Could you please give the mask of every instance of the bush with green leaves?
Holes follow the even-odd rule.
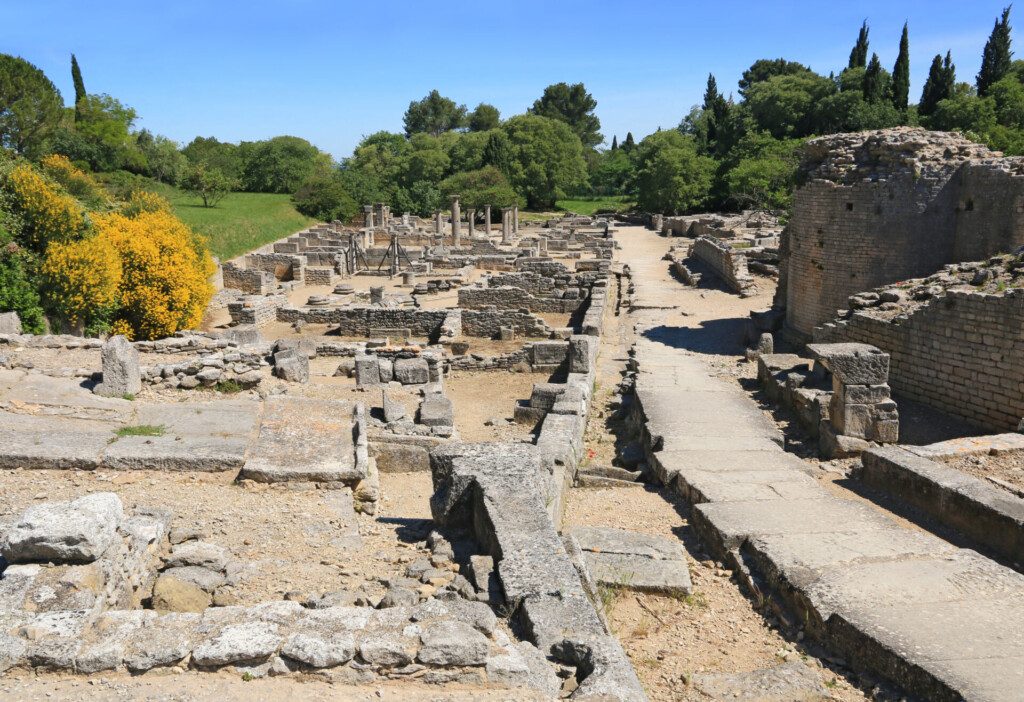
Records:
[[[641,210],[669,214],[677,214],[697,210],[705,206],[709,201],[716,168],[714,159],[699,154],[693,137],[681,134],[677,129],[657,132],[647,137],[637,146],[636,155],[637,168],[634,182],[638,206]]]
[[[292,197],[293,204],[300,213],[325,221],[341,220],[346,222],[356,215],[360,208],[346,190],[340,174],[336,172],[314,174],[306,179]]]

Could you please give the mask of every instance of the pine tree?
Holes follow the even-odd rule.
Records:
[[[849,68],[866,67],[869,43],[868,39],[869,29],[865,19],[860,29],[857,41],[851,52],[849,60]]]
[[[618,148],[617,135],[613,135],[613,140],[611,146],[611,151],[617,151]]]
[[[717,140],[719,133],[724,124],[728,111],[728,104],[726,100],[718,90],[716,80],[713,74],[709,74],[703,103],[703,109],[706,119],[708,144],[712,147]]]
[[[956,83],[956,69],[951,58],[951,52],[948,50],[943,63],[941,88],[939,100],[945,99],[953,97]]]
[[[873,53],[870,61],[867,66],[864,76],[863,85],[863,96],[865,101],[869,103],[876,103],[882,101],[885,95],[884,91],[885,87],[882,78],[882,68],[877,53]]]
[[[948,51],[944,60],[940,55],[936,55],[931,64],[928,77],[925,83],[917,112],[924,117],[933,114],[939,101],[952,97],[956,79],[955,66],[952,62],[951,53]]]
[[[893,69],[891,98],[893,105],[899,110],[904,111],[908,108],[910,79],[909,46],[908,27],[905,22],[903,29],[899,47],[899,52]]]
[[[632,152],[635,147],[635,142],[633,136],[631,132],[627,132],[627,134],[622,147],[625,152],[628,153]]]
[[[1005,76],[1010,69],[1012,53],[1009,21],[1010,7],[1005,7],[1002,13],[1001,18],[997,19],[991,34],[984,47],[981,68],[976,79],[977,93],[981,96],[985,96],[991,86]]]
[[[74,54],[71,54],[71,70],[75,93],[75,120],[80,122],[82,105],[86,97],[86,93],[80,67]]]

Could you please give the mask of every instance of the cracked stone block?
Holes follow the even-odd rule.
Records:
[[[328,635],[319,635],[300,632],[291,635],[282,648],[281,655],[314,668],[326,668],[344,664],[353,658],[356,652],[356,647],[354,639],[350,633],[344,632]]]
[[[454,408],[450,399],[440,393],[429,393],[423,399],[419,407],[419,423],[433,427],[450,427],[454,425]]]
[[[441,621],[427,626],[420,635],[422,645],[416,658],[421,662],[432,665],[449,666],[464,666],[481,665],[485,663],[489,648],[488,638],[466,623],[459,621]]]
[[[393,371],[394,379],[405,385],[412,384],[423,384],[430,382],[429,367],[426,359],[419,357],[413,358],[399,359],[394,362]]]
[[[357,386],[371,386],[380,384],[381,379],[379,359],[375,356],[367,355],[359,355],[355,357],[355,373]]]
[[[114,493],[94,493],[70,502],[57,502],[40,504],[27,509],[8,531],[0,550],[5,559],[11,563],[23,563],[37,561],[60,563],[90,563],[99,558],[117,539],[117,529],[124,515],[120,499]]]
[[[193,652],[193,662],[199,666],[217,666],[243,662],[259,661],[273,655],[283,640],[276,624],[260,621],[254,621],[225,626],[216,636],[199,644]]]
[[[309,360],[307,355],[298,348],[292,347],[280,351],[274,354],[274,373],[281,379],[291,382],[305,383],[309,381]]]
[[[836,344],[811,344],[807,346],[808,351],[832,373],[837,382],[847,385],[875,385],[888,383],[890,356],[872,345],[857,343],[838,343]]]

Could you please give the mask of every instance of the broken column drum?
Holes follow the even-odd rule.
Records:
[[[461,228],[461,213],[458,197],[451,197],[451,209],[453,246],[460,246]]]

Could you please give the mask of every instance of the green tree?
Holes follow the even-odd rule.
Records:
[[[865,100],[861,91],[845,90],[824,98],[818,103],[814,120],[816,133],[852,132],[879,129],[897,126],[905,122],[904,115],[887,100],[869,102]]]
[[[214,207],[231,191],[235,184],[217,169],[208,167],[204,164],[200,163],[191,165],[186,171],[180,182],[180,186],[187,192],[201,199],[205,208]]]
[[[459,195],[464,207],[480,210],[487,205],[497,207],[510,206],[514,204],[522,204],[522,202],[504,174],[492,165],[473,171],[457,173],[440,182],[439,189],[443,196]]]
[[[618,149],[617,135],[613,135],[613,139],[611,145],[611,151],[617,151]]]
[[[469,116],[468,123],[469,130],[473,132],[479,132],[488,131],[497,128],[500,124],[500,114],[498,109],[492,105],[485,103],[480,103]]]
[[[37,284],[34,280],[38,262],[32,254],[18,245],[7,231],[0,227],[0,312],[16,311],[26,333],[41,334],[45,332],[45,318]]]
[[[137,147],[145,159],[147,172],[150,177],[165,183],[176,184],[188,166],[188,159],[179,149],[177,143],[162,135],[154,135],[144,128],[135,135]]]
[[[939,102],[929,120],[929,126],[933,129],[944,131],[955,131],[969,132],[980,139],[997,125],[995,101],[990,97],[983,98],[971,93],[960,93]]]
[[[191,164],[201,163],[211,168],[217,169],[230,179],[239,180],[242,172],[242,159],[238,145],[227,142],[221,142],[213,137],[196,137],[185,147],[181,151]]]
[[[410,140],[410,151],[404,171],[401,175],[401,184],[407,187],[415,182],[422,181],[437,183],[446,175],[450,166],[450,159],[438,138],[423,133],[413,134]]]
[[[1001,17],[996,19],[994,28],[984,47],[981,67],[976,79],[977,94],[982,97],[986,96],[990,87],[1001,79],[1010,71],[1012,54],[1009,18],[1011,6],[1007,6],[1002,12]]]
[[[724,127],[728,115],[729,105],[724,96],[718,91],[716,81],[713,75],[709,74],[703,101],[703,113],[706,117],[707,129],[707,139],[709,147],[709,151],[713,152],[718,139],[720,130]]]
[[[614,148],[613,140],[613,148],[599,155],[595,166],[591,169],[590,176],[591,185],[595,194],[606,195],[616,195],[623,194],[634,173],[633,162],[623,148]]]
[[[503,124],[502,130],[507,135],[513,156],[512,173],[505,173],[518,194],[526,200],[529,207],[538,209],[553,206],[556,200],[572,192],[578,192],[586,186],[587,178],[586,164],[583,157],[583,145],[572,129],[565,122],[536,115],[528,114],[512,117]]]
[[[775,76],[765,81],[754,84],[748,91],[746,105],[758,129],[767,131],[777,138],[803,137],[816,132],[817,104],[836,91],[833,81],[813,73],[796,74]]]
[[[78,122],[81,118],[81,114],[79,106],[81,102],[85,99],[87,94],[85,89],[84,82],[80,68],[75,56],[72,52],[71,59],[71,70],[75,94],[75,121]]]
[[[435,89],[420,101],[411,101],[403,119],[406,136],[421,132],[437,136],[447,131],[460,128],[464,125],[466,118],[466,106],[457,104],[452,100],[443,96]]]
[[[496,130],[487,131],[459,133],[453,132],[441,136],[441,141],[447,152],[450,163],[448,174],[453,173],[481,169],[485,164],[485,150],[492,134],[501,133]]]
[[[633,136],[631,132],[627,132],[627,134],[622,146],[623,151],[624,151],[628,154],[634,150],[636,145]]]
[[[900,41],[898,55],[893,68],[891,88],[891,97],[893,105],[897,110],[904,111],[908,108],[909,100],[910,70],[908,26],[905,21]]]
[[[63,112],[63,101],[57,89],[41,70],[23,59],[6,54],[0,54],[0,147],[8,148],[22,155],[37,156],[43,152],[46,140],[59,125]]]
[[[507,176],[511,176],[517,169],[516,155],[508,136],[506,132],[499,130],[490,133],[488,140],[483,152],[483,164],[495,167]]]
[[[637,196],[638,207],[643,211],[673,214],[697,210],[706,204],[710,196],[716,165],[712,158],[700,155],[692,137],[674,130],[658,131],[643,139],[637,147],[637,169],[633,185]]]
[[[343,179],[338,171],[314,173],[303,182],[291,199],[299,213],[327,222],[335,220],[347,221],[357,214],[360,208],[345,188]]]
[[[1024,129],[1024,86],[1012,75],[1008,75],[990,87],[988,96],[994,100],[996,116],[999,125],[1006,127],[1018,129]]]
[[[65,155],[73,161],[87,162],[93,171],[106,172],[123,169],[139,173],[146,171],[145,158],[139,150],[132,129],[137,117],[136,110],[105,94],[97,95],[89,94],[77,103],[76,109],[79,116],[72,129],[61,129],[56,132],[50,146],[53,152]]]
[[[885,97],[887,92],[888,82],[886,78],[883,74],[883,70],[879,59],[876,53],[873,53],[870,61],[867,66],[864,74],[863,89],[862,89],[864,100],[869,103],[877,103],[882,101]]]
[[[777,59],[761,59],[757,61],[744,71],[739,82],[739,92],[741,96],[746,97],[748,91],[751,86],[765,81],[775,76],[811,73],[810,69],[802,64],[779,58]]]
[[[569,84],[562,82],[545,87],[543,94],[528,111],[532,114],[561,121],[569,125],[585,146],[592,148],[603,142],[603,137],[600,133],[600,122],[594,113],[598,102],[587,92],[583,83]]]
[[[869,44],[869,28],[865,19],[860,29],[857,40],[850,54],[848,68],[862,67],[866,67]]]
[[[266,141],[248,143],[242,153],[242,169],[241,184],[244,190],[255,192],[294,193],[305,180],[316,172],[330,169],[332,165],[329,156],[304,139],[292,136],[278,136]]]
[[[945,59],[938,55],[934,56],[922,93],[918,108],[919,115],[926,117],[933,114],[939,102],[952,96],[955,83],[955,66],[952,62],[951,53],[947,52]]]

